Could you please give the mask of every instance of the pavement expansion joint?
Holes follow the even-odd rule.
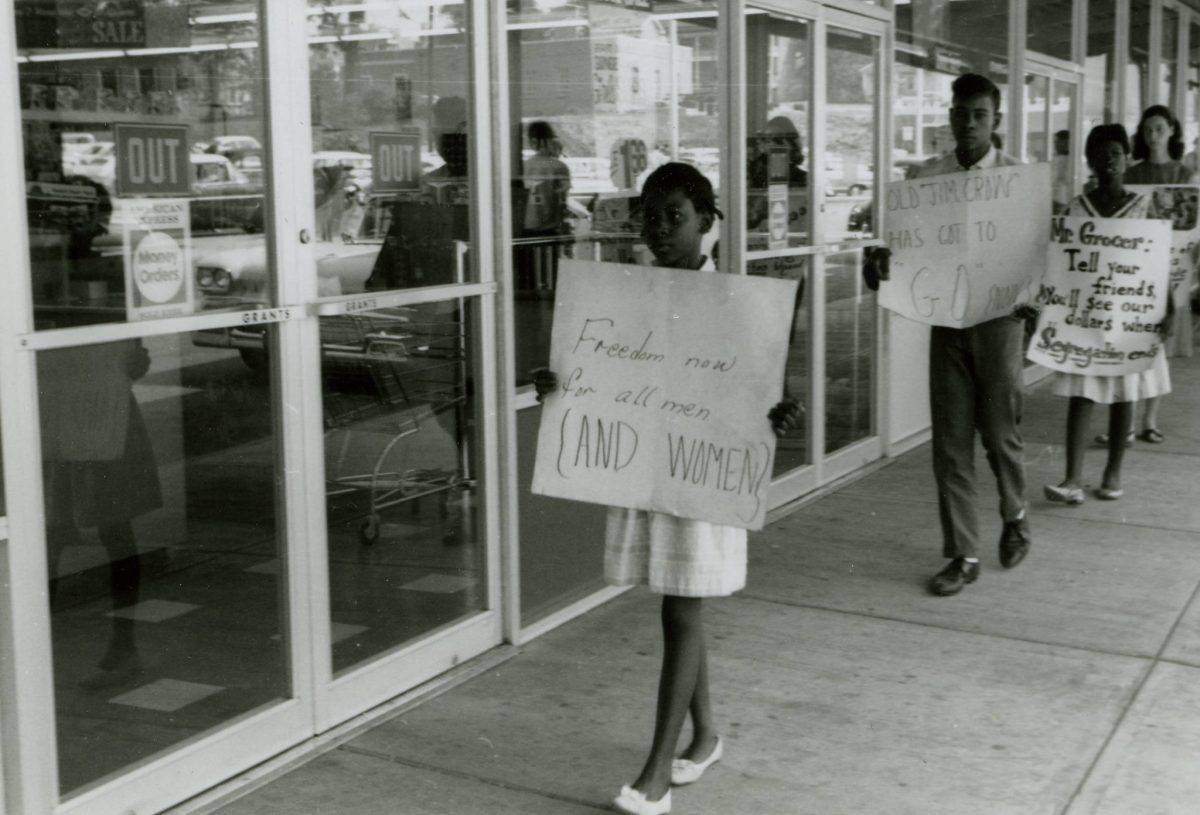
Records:
[[[586,807],[596,808],[603,811],[608,809],[607,805],[600,805],[595,801],[566,795],[538,787],[514,783],[441,766],[437,764],[404,757],[382,751],[345,744],[337,750],[360,756],[388,762],[397,765],[439,774],[449,777],[472,781],[505,790],[530,794],[549,799]]]
[[[1174,625],[1163,640],[1156,655],[1130,653],[1055,642],[967,628],[960,628],[926,621],[903,619],[888,615],[784,600],[778,598],[758,595],[744,588],[730,601],[749,600],[799,609],[824,612],[939,631],[943,631],[1065,650],[1082,653],[1154,662],[1163,661],[1160,656],[1175,629]],[[1183,604],[1182,616],[1190,604]],[[939,598],[931,598],[935,603]]]

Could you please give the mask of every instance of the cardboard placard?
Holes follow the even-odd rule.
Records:
[[[879,304],[911,320],[933,325],[964,328],[1011,313],[1015,305],[1031,300],[1044,266],[1051,213],[1051,177],[1049,164],[998,167],[899,181],[887,185],[885,238],[891,251],[891,280],[880,288]]]
[[[649,510],[757,530],[763,525],[776,441],[766,413],[780,400],[796,281],[571,260],[562,260],[559,270],[550,360],[560,385],[544,402],[532,490],[537,494]]]
[[[1200,218],[1197,213],[1200,202],[1200,185],[1125,185],[1127,190],[1150,196],[1152,200],[1152,213],[1155,217],[1168,220],[1172,223],[1170,274],[1173,289],[1188,281],[1195,269],[1200,251]]]
[[[1166,317],[1169,275],[1170,223],[1160,220],[1075,217],[1053,218],[1052,241],[1048,251],[1045,276],[1034,301],[1043,308],[1027,356],[1031,361],[1061,372],[1108,376],[1129,374],[1150,368],[1156,355],[1164,353],[1158,328]]]

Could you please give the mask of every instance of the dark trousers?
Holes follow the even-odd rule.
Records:
[[[1013,317],[1003,317],[965,329],[934,327],[931,334],[929,375],[931,404],[933,460],[945,557],[978,557],[978,517],[974,457],[975,433],[977,429],[999,487],[1001,516],[1006,522],[1017,519],[1024,508],[1025,478],[1023,460],[1023,442],[1019,427],[1022,409],[1023,323]]]

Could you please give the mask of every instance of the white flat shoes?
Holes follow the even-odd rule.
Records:
[[[672,763],[671,783],[676,786],[681,786],[697,782],[709,767],[719,761],[723,755],[723,741],[718,737],[715,746],[707,758],[698,762],[681,758],[674,759]]]
[[[671,790],[667,791],[662,798],[656,801],[649,801],[642,792],[629,786],[623,786],[620,793],[613,801],[613,807],[616,811],[630,815],[667,815],[671,810]]]

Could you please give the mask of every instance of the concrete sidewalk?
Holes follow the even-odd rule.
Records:
[[[750,585],[742,594],[707,606],[714,703],[727,742],[726,757],[697,785],[676,790],[674,812],[701,815],[774,815],[1110,813],[1116,815],[1200,812],[1200,424],[1199,358],[1172,360],[1175,392],[1164,401],[1160,425],[1169,438],[1162,446],[1137,442],[1125,460],[1125,499],[1066,507],[1042,500],[1041,485],[1062,479],[1066,407],[1042,385],[1027,400],[1026,438],[1034,549],[1019,569],[1004,571],[989,545],[980,581],[955,598],[932,598],[923,585],[942,564],[928,445],[830,495],[820,498],[752,537]],[[517,656],[327,752],[219,810],[224,815],[399,813],[418,815],[597,813],[637,773],[650,740],[659,654],[656,597],[636,590],[520,649]],[[994,483],[981,452],[978,459],[988,542],[999,536]],[[1090,451],[1086,471],[1098,485],[1104,452]],[[1096,410],[1096,433],[1108,411]]]

